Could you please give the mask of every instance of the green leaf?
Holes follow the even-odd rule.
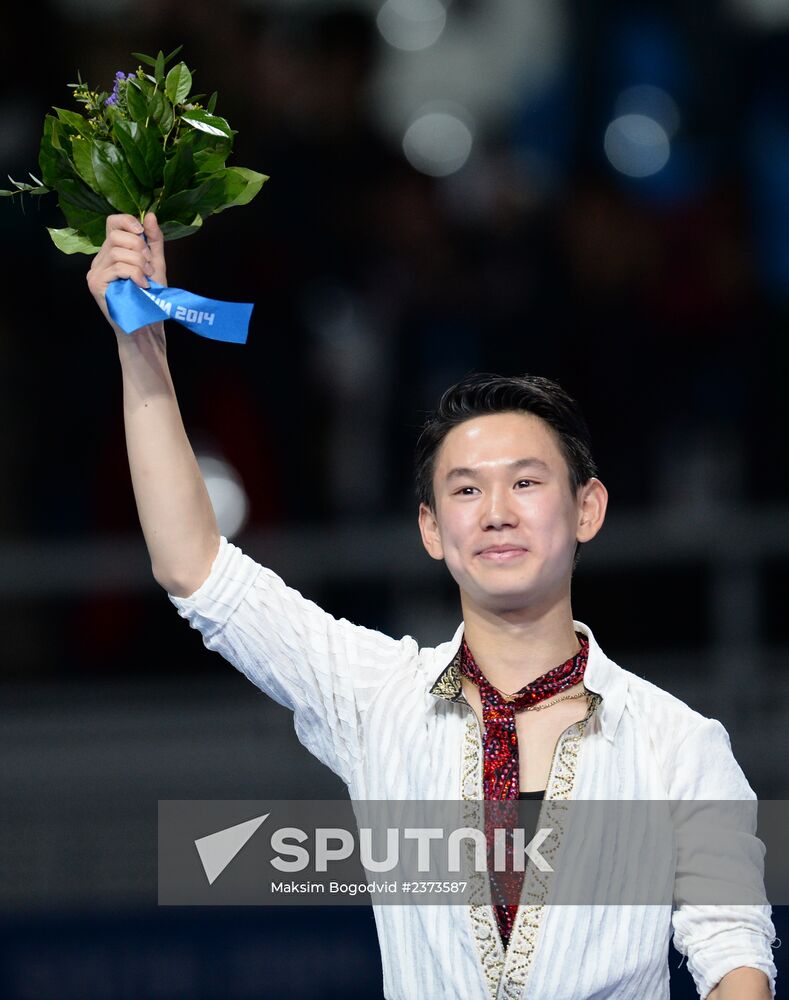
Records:
[[[165,219],[189,224],[197,213],[204,219],[215,212],[226,201],[225,184],[224,178],[211,177],[193,188],[180,191],[165,199],[160,206],[161,216]]]
[[[195,172],[192,144],[189,140],[191,136],[185,136],[175,144],[172,155],[165,161],[164,172],[163,197],[167,198],[188,187],[194,176]]]
[[[222,169],[207,177],[196,187],[176,193],[162,202],[159,213],[162,218],[187,223],[195,212],[204,219],[236,205],[246,204],[254,198],[267,178],[263,175],[249,169],[236,167]]]
[[[164,59],[165,65],[171,61],[174,57],[180,53],[183,48],[183,44],[181,44],[168,55]]]
[[[164,200],[161,206],[165,218],[186,222],[191,214],[197,213],[204,219],[236,204],[243,204],[255,196],[263,182],[263,176],[252,171],[243,172],[243,168],[231,168],[218,171],[206,178],[196,187],[179,192]]]
[[[92,136],[93,132],[89,123],[81,114],[65,109],[55,107],[53,109],[56,113],[59,120],[70,127],[78,134],[88,137]]]
[[[168,134],[172,128],[174,121],[174,117],[172,105],[164,94],[157,90],[151,97],[148,107],[148,114],[157,124],[162,134]]]
[[[33,195],[43,195],[51,191],[30,173],[31,178],[37,183],[33,185],[23,182],[15,181],[9,174],[8,177],[15,190],[0,190],[0,196],[8,196],[12,197],[22,193]]]
[[[226,161],[232,150],[233,140],[224,136],[216,136],[195,130],[185,132],[185,137],[189,137],[193,146],[195,166],[197,173],[210,174],[224,167]]]
[[[155,68],[154,72],[156,83],[161,84],[164,79],[164,70],[165,62],[163,53],[160,49],[158,53],[154,64]]]
[[[127,85],[126,92],[127,107],[130,115],[135,121],[144,122],[148,115],[148,101],[141,88],[141,81],[137,78],[132,78]]]
[[[80,253],[93,255],[101,248],[95,245],[83,235],[73,228],[66,228],[58,229],[47,227],[49,233],[54,243],[58,249],[67,254]]]
[[[107,216],[113,213],[112,206],[91,192],[79,181],[65,181],[58,187],[58,198],[59,206],[65,217],[67,224],[85,236],[96,245],[100,245],[105,237]]]
[[[100,246],[106,237],[106,217],[83,212],[70,207],[68,213],[64,213],[67,223],[95,246]]]
[[[61,207],[64,201],[68,201],[73,206],[92,213],[106,216],[113,213],[113,206],[104,198],[87,187],[82,180],[70,178],[62,178],[56,186]]]
[[[132,52],[131,55],[142,63],[155,68],[156,64],[156,59],[152,57],[142,53]]]
[[[218,95],[217,91],[214,91],[208,101],[206,106],[206,110],[208,114],[213,114],[216,104]]]
[[[73,132],[67,126],[54,116],[46,114],[44,124],[44,129],[42,141],[46,140],[55,150],[68,150],[68,139]]]
[[[162,200],[157,211],[157,216],[162,226],[164,222],[177,222],[189,225],[196,214],[204,214],[197,211],[202,191],[202,185],[198,185],[198,187],[175,193],[170,197]],[[211,213],[206,211],[206,215]]]
[[[238,175],[230,173],[227,169],[223,169],[214,173],[207,181],[211,186],[209,190],[213,199],[212,214],[217,214],[235,203],[235,199],[243,194],[246,184],[243,178]],[[214,189],[217,193],[213,196]]]
[[[223,143],[215,147],[211,147],[195,152],[194,156],[195,170],[201,174],[210,175],[223,168],[228,157],[231,151],[231,144],[226,139]]]
[[[33,185],[26,182],[15,181],[10,175],[7,175],[15,189],[14,191],[8,191],[7,194],[12,196],[18,193],[39,194],[47,193],[50,189],[45,186],[31,174],[32,179],[37,182]]]
[[[172,60],[182,49],[184,45],[180,45],[168,55],[165,58],[160,50],[157,59],[151,56],[143,53],[135,52],[129,53],[135,58],[146,65],[156,69],[159,60],[162,60],[162,67]]]
[[[133,172],[122,154],[112,143],[96,141],[92,151],[92,162],[99,191],[117,211],[136,215],[140,212],[145,200]]]
[[[92,162],[92,157],[93,141],[88,139],[75,139],[72,145],[72,160],[77,173],[80,177],[94,192],[98,192],[99,188]]]
[[[65,127],[58,119],[48,114],[45,118],[38,160],[44,183],[51,188],[56,186],[57,182],[63,178],[70,178],[77,179],[79,176],[67,153],[62,147],[61,143],[66,137],[60,134]]]
[[[214,116],[204,111],[197,109],[190,109],[181,116],[181,120],[186,122],[195,128],[210,135],[223,136],[228,138],[232,137],[234,133],[225,119],[218,116]]]
[[[113,127],[113,133],[131,169],[142,188],[150,192],[162,183],[162,176],[164,165],[164,154],[160,137],[154,129],[145,127],[141,122],[129,122],[117,119]]]
[[[64,154],[42,139],[42,143],[39,154],[38,164],[45,183],[50,187],[54,187],[57,181],[63,177],[71,175],[71,164]]]
[[[106,217],[95,215],[70,208],[68,214],[64,213],[67,223],[84,237],[88,241],[95,246],[100,247],[106,236]]]
[[[198,230],[202,225],[203,220],[198,213],[189,224],[173,221],[160,221],[160,226],[166,240],[172,240],[179,239],[192,234]]]
[[[180,62],[168,72],[165,83],[165,92],[170,101],[173,105],[182,103],[189,93],[192,83],[192,77],[188,68],[185,63]]]
[[[227,176],[226,191],[233,197],[218,212],[226,208],[248,204],[259,192],[262,186],[270,177],[245,167],[230,167],[225,170]],[[236,184],[232,182],[231,178],[236,180]],[[242,186],[237,188],[239,182]]]

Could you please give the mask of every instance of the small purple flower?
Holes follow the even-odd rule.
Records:
[[[113,91],[109,97],[104,101],[105,105],[116,105],[119,97],[119,85],[121,81],[126,79],[127,75],[119,70],[115,75],[115,79]]]

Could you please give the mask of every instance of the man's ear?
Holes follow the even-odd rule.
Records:
[[[602,482],[599,479],[592,477],[579,489],[578,523],[576,537],[577,541],[583,543],[590,541],[599,531],[603,524],[607,508],[608,493]]]
[[[443,547],[441,542],[439,526],[434,512],[426,504],[421,503],[419,508],[418,521],[421,536],[424,547],[432,558],[438,560],[443,560],[444,556]]]

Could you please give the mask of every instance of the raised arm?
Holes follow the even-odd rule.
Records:
[[[116,278],[131,278],[139,287],[148,288],[148,276],[163,285],[167,285],[163,236],[153,213],[146,214],[144,228],[132,215],[111,215],[107,221],[106,238],[87,275],[89,289],[115,332],[122,371],[125,431],[129,464],[138,513],[156,581],[172,595],[189,596],[206,578],[219,548],[220,534],[206,487],[185,431],[167,361],[163,323],[156,323],[126,335],[109,317],[105,297],[107,285]]]

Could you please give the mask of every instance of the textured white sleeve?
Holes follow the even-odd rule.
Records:
[[[207,579],[191,596],[184,598],[168,595],[182,617],[201,632],[205,646],[220,653],[265,693],[294,712],[294,725],[300,741],[318,758],[348,783],[362,752],[359,739],[361,716],[382,684],[414,660],[418,647],[410,636],[398,641],[382,633],[336,619],[289,587],[272,571],[263,567],[222,536],[219,550]]]
[[[767,976],[774,997],[776,971],[771,948],[775,936],[770,907],[761,905],[685,905],[676,908],[672,916],[675,948],[688,957],[688,968],[693,977],[700,997],[705,998],[727,973],[744,966],[763,971]],[[719,722],[706,718],[683,741],[678,749],[670,796],[671,800],[755,800],[755,796],[732,753],[727,732]],[[743,849],[743,871],[750,869],[750,877],[754,877],[754,868],[763,857],[763,848],[755,835],[755,811],[746,810],[738,815],[753,817],[753,826],[737,834]],[[731,878],[737,867],[732,865],[721,877]]]

